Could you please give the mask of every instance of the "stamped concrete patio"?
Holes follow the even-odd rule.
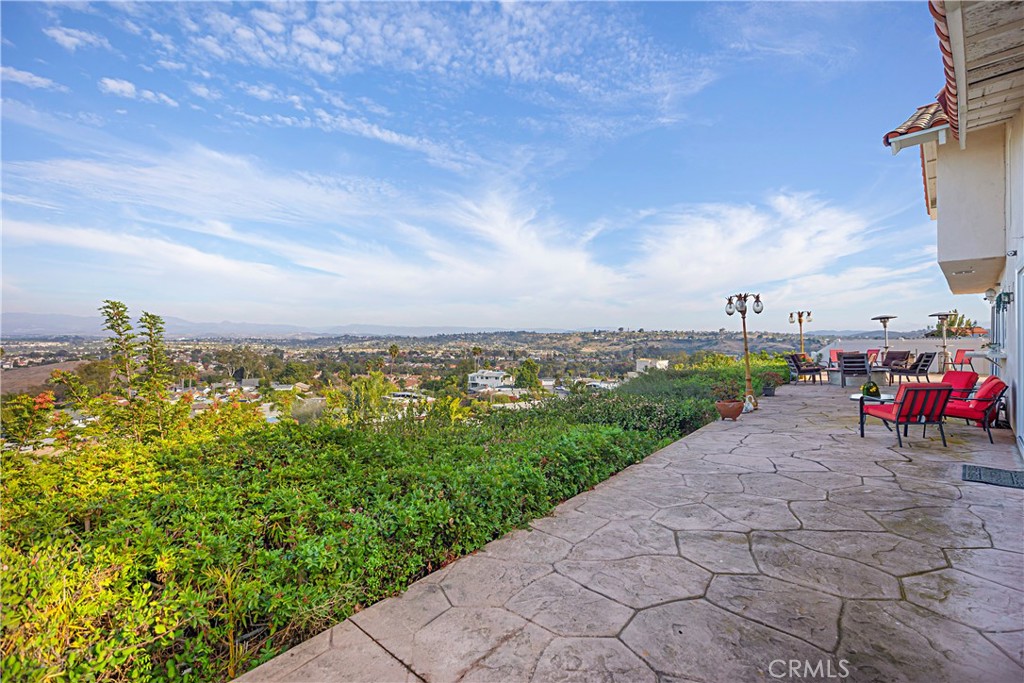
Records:
[[[960,481],[962,463],[1024,470],[1007,431],[997,431],[993,447],[979,428],[949,424],[949,448],[943,448],[934,427],[925,439],[913,428],[903,450],[878,420],[869,421],[865,439],[857,435],[857,405],[848,399],[849,389],[802,385],[783,387],[755,413],[709,425],[557,508],[554,513],[415,583],[404,595],[381,602],[241,677],[245,682],[268,681],[720,681],[811,680],[1020,683],[1024,676],[1024,491]]]

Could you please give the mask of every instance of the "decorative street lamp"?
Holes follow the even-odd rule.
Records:
[[[750,398],[755,410],[758,406],[753,390],[750,367],[748,341],[746,323],[747,303],[748,299],[753,298],[751,307],[755,314],[759,314],[764,310],[759,294],[752,294],[742,293],[729,297],[725,308],[727,315],[731,315],[735,312],[739,312],[741,316],[744,346],[744,354],[746,378],[746,396]]]
[[[949,355],[947,349],[947,327],[946,323],[948,319],[953,314],[950,312],[931,313],[928,317],[936,317],[942,330],[942,358],[940,371],[944,372],[947,367],[951,365]]]
[[[804,321],[812,322],[811,311],[798,311],[789,313],[789,323],[791,324],[795,322],[799,322],[800,346],[800,352],[802,356],[805,355],[804,345],[803,326]]]
[[[890,315],[882,315],[871,318],[873,320],[881,322],[884,331],[885,339],[884,350],[887,355],[889,349],[888,332],[887,328],[889,321],[896,318],[898,316]]]

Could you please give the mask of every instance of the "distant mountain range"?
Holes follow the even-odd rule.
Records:
[[[283,324],[223,321],[219,322],[195,322],[175,317],[164,317],[167,338],[305,338],[327,336],[379,336],[424,337],[443,334],[464,334],[523,331],[506,328],[488,328],[449,326],[411,326],[355,324],[314,327]],[[98,316],[4,312],[0,318],[0,338],[65,336],[104,337],[108,334],[102,327],[102,319]],[[870,338],[882,338],[882,330],[807,330],[807,337]],[[613,328],[602,327],[583,330],[536,328],[527,331],[547,333],[590,331],[594,329],[609,330]],[[890,338],[921,336],[925,330],[902,332],[890,330]]]
[[[174,317],[164,317],[165,333],[168,338],[182,337],[191,338],[278,338],[331,336],[338,335],[369,336],[374,335],[420,337],[442,334],[462,334],[511,330],[493,328],[478,328],[451,326],[403,326],[362,324],[332,325],[316,328],[296,325],[223,321],[219,322],[194,322]],[[12,312],[4,312],[0,318],[0,336],[7,338],[19,337],[64,336],[105,337],[108,333],[102,329],[102,319],[98,316],[81,316],[58,314],[43,314]],[[559,332],[567,330],[538,329],[539,332]]]

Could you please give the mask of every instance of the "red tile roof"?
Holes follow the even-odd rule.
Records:
[[[912,116],[893,130],[885,134],[883,138],[883,143],[886,147],[891,145],[891,139],[904,135],[932,128],[950,123],[943,107],[936,102],[918,108]]]
[[[929,0],[929,9],[933,17],[936,34],[939,40],[939,45],[942,55],[945,78],[945,84],[942,90],[937,95],[938,102],[947,114],[949,125],[955,139],[959,140],[958,101],[958,96],[955,73],[945,8],[943,0]]]

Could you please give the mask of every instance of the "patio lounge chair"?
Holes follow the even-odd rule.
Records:
[[[901,367],[905,365],[910,355],[910,351],[888,351],[885,355],[879,365],[887,369],[896,366]]]
[[[951,400],[945,409],[945,416],[965,419],[968,423],[972,420],[985,429],[991,443],[994,443],[991,431],[991,425],[995,420],[1000,401],[1008,387],[1002,380],[994,376],[990,376],[982,385],[972,398]]]
[[[870,378],[870,366],[868,362],[868,357],[866,353],[855,353],[849,352],[842,355],[839,360],[839,370],[841,377],[841,386],[845,388],[847,377],[866,377]]]
[[[978,373],[975,372],[951,370],[946,372],[943,376],[940,382],[949,384],[954,388],[950,400],[967,399],[974,390],[976,384],[978,379]]]
[[[947,446],[942,421],[952,390],[950,384],[936,383],[908,383],[900,386],[895,396],[894,402],[890,404],[868,404],[862,399],[860,403],[860,435],[864,438],[864,423],[867,416],[877,417],[890,429],[889,423],[894,423],[899,446],[902,447],[901,426],[905,437],[910,425],[923,425],[922,436],[924,436],[927,425],[932,424],[938,425],[944,446]]]
[[[937,353],[935,352],[925,352],[920,354],[915,358],[914,362],[905,368],[901,368],[894,365],[889,368],[890,385],[895,377],[899,377],[901,385],[903,376],[917,380],[922,378],[926,381],[930,381],[928,374],[929,369]]]
[[[957,349],[954,356],[953,360],[951,361],[951,365],[959,370],[964,370],[964,365],[970,365],[971,370],[975,370],[973,363],[971,358],[967,357],[966,353],[973,351],[973,349]]]
[[[786,360],[792,376],[797,382],[802,377],[810,377],[813,383],[817,383],[824,368],[814,363],[809,363],[799,354],[786,354]]]

